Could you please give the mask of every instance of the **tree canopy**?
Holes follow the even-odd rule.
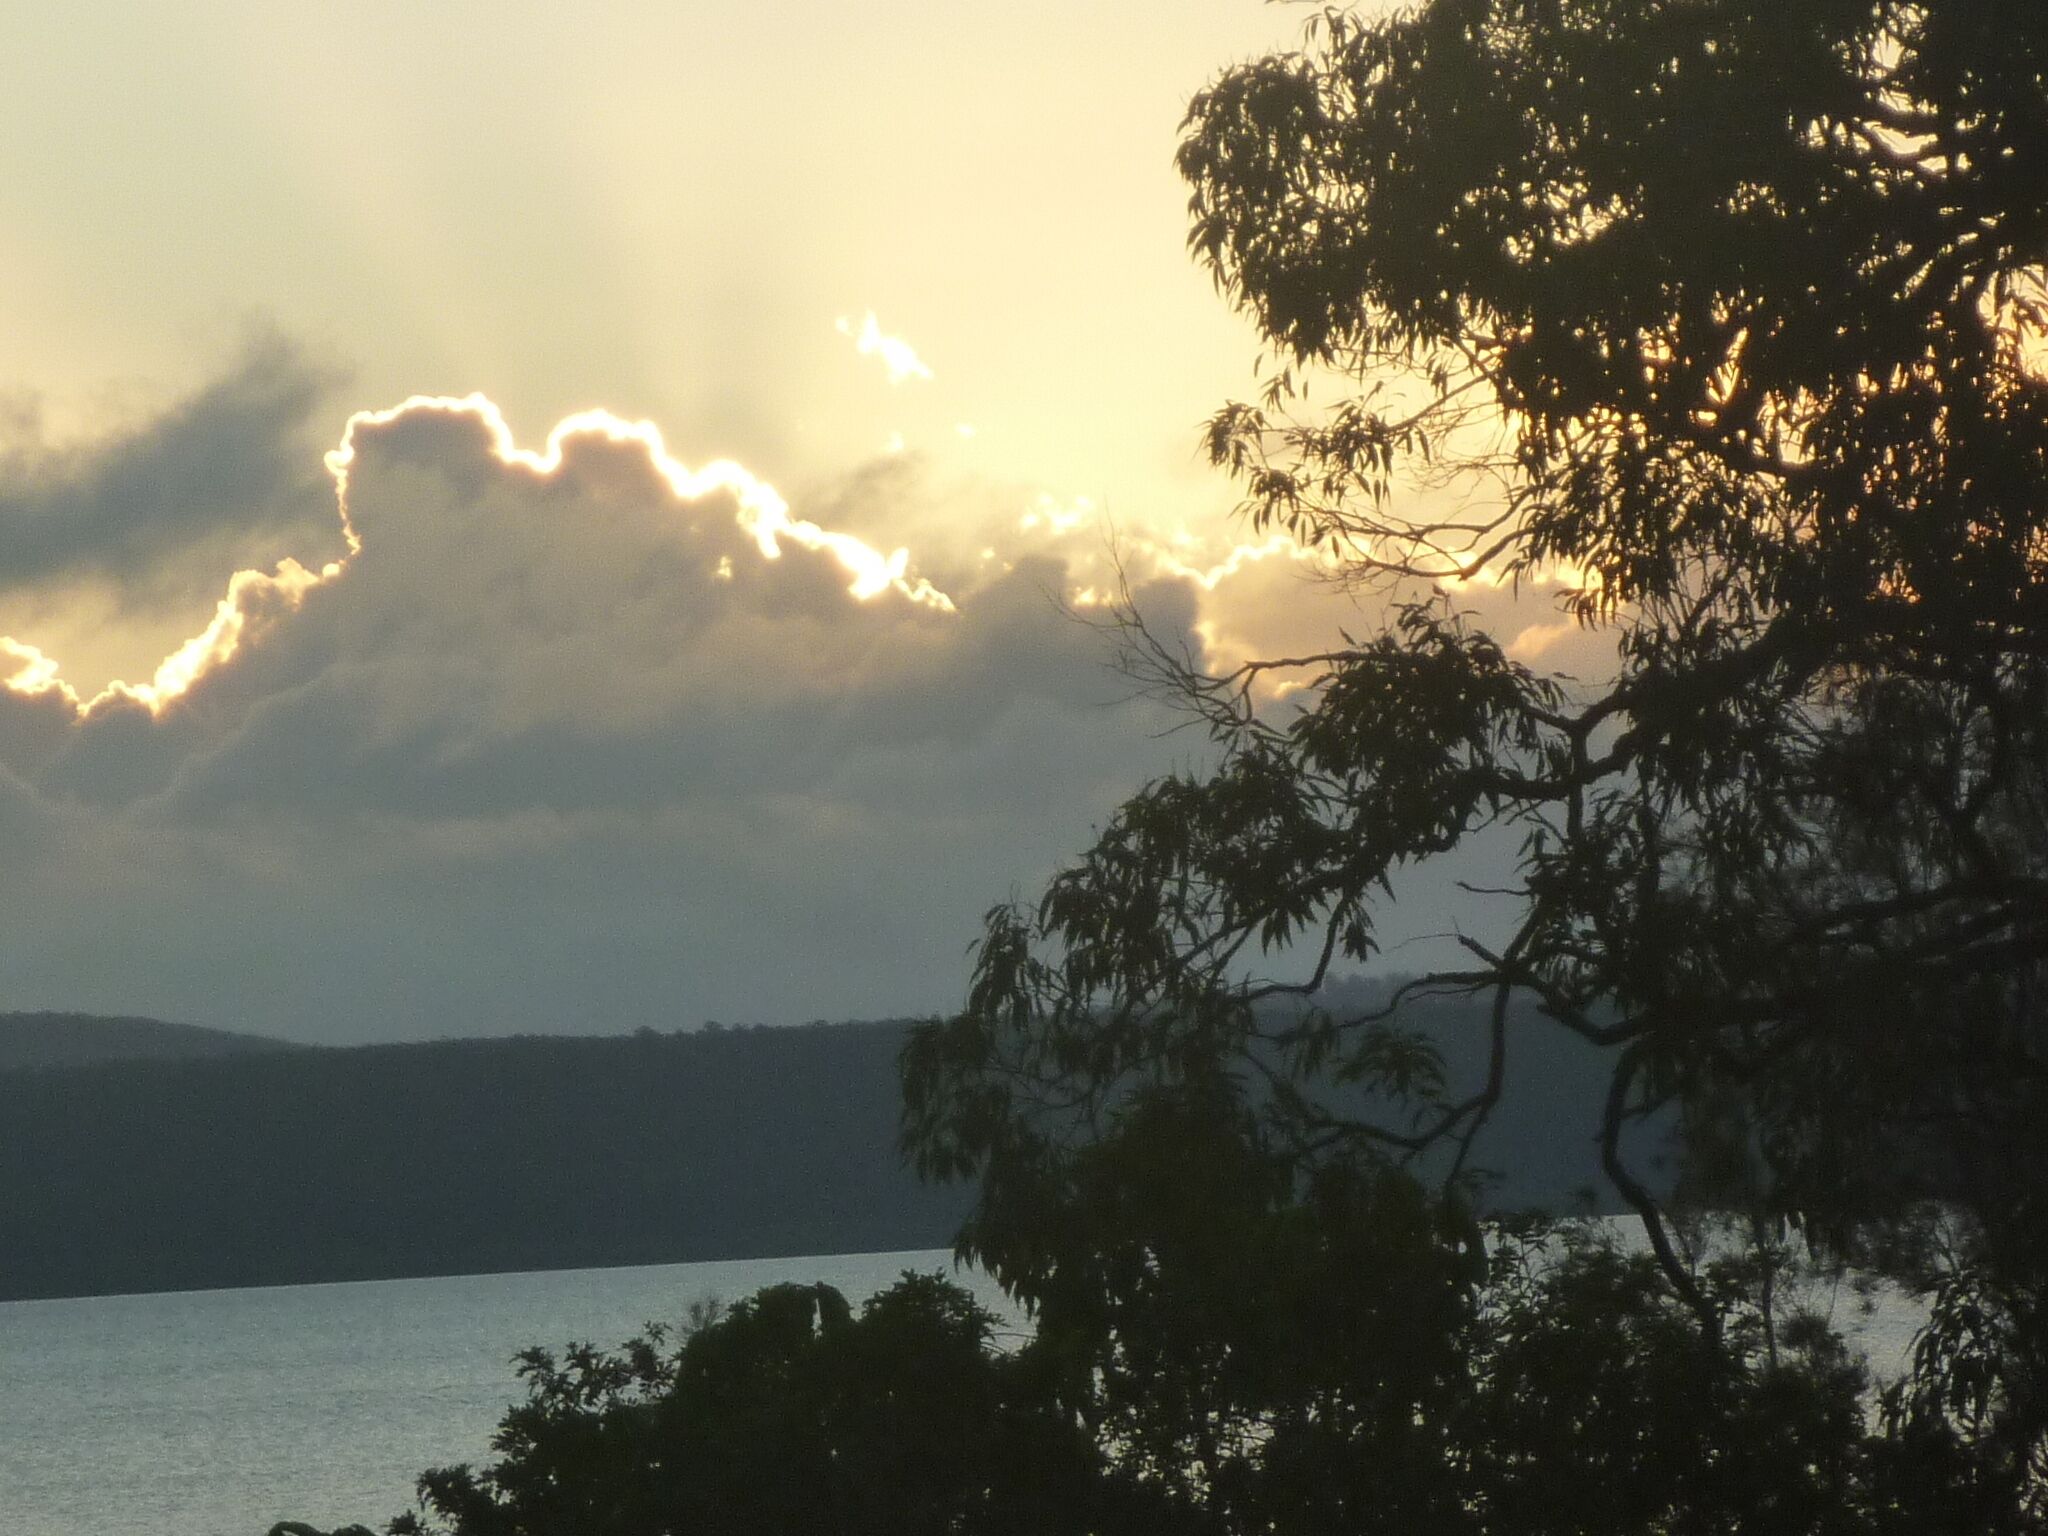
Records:
[[[1973,1533],[1995,1526],[1999,1506],[1948,1436],[1894,1440],[1874,1433],[1859,1408],[1860,1372],[1822,1329],[1766,1358],[1755,1317],[1716,1279],[1734,1347],[1709,1352],[1648,1261],[1599,1246],[1550,1252],[1515,1239],[1480,1266],[1437,1241],[1415,1183],[1399,1180],[1323,1191],[1322,1199],[1376,1219],[1307,1222],[1241,1197],[1186,1235],[1201,1243],[1272,1239],[1278,1262],[1236,1267],[1237,1289],[1224,1269],[1175,1262],[1170,1292],[1116,1285],[1115,1348],[1098,1356],[1068,1310],[1015,1347],[998,1347],[994,1318],[957,1285],[912,1274],[856,1311],[829,1286],[773,1286],[723,1312],[705,1309],[679,1336],[657,1331],[612,1350],[531,1351],[523,1360],[529,1395],[503,1417],[490,1465],[433,1470],[420,1479],[420,1510],[390,1523],[395,1536],[782,1536],[783,1532],[990,1533],[1444,1533],[1448,1536],[1663,1536],[1667,1532]],[[1355,1294],[1359,1259],[1386,1261],[1363,1304]]]
[[[990,912],[964,1014],[920,1033],[906,1055],[907,1140],[929,1173],[979,1175],[982,1199],[962,1244],[1032,1302],[1049,1298],[1107,1228],[1072,1219],[1101,1148],[1125,1145],[1151,1102],[1199,1088],[1298,1191],[1466,1142],[1500,1097],[1522,1028],[1563,1028],[1613,1052],[1599,1139],[1607,1175],[1644,1217],[1666,1284],[1712,1336],[1720,1311],[1625,1148],[1628,1125],[1659,1110],[1684,1119],[1688,1189],[1967,1299],[1983,1327],[1931,1334],[1925,1363],[1974,1361],[1976,1423],[2015,1467],[2048,1475],[2048,1016],[2048,82],[2048,13],[1982,0],[1434,0],[1388,17],[1320,14],[1300,51],[1233,67],[1192,102],[1179,160],[1191,188],[1191,247],[1268,342],[1269,387],[1209,422],[1208,453],[1243,484],[1245,519],[1319,549],[1337,578],[1384,593],[1386,625],[1319,651],[1212,673],[1123,614],[1128,663],[1207,725],[1215,762],[1143,786],[1035,903]],[[1408,980],[1381,1007],[1340,1014],[1316,1006],[1333,968],[1373,960],[1389,893],[1410,867],[1503,837],[1516,853],[1454,964]],[[1612,645],[1605,677],[1544,674],[1459,607],[1460,584],[1481,570],[1508,584],[1563,571],[1568,619]],[[1447,1093],[1408,1007],[1450,992],[1480,1001],[1491,1067],[1475,1092]]]
[[[494,1440],[496,1462],[428,1471],[419,1481],[421,1512],[393,1521],[392,1532],[460,1536],[645,1536],[658,1532],[772,1536],[810,1530],[913,1536],[951,1532],[1138,1532],[1149,1528],[1125,1502],[1133,1485],[1107,1468],[1095,1443],[1035,1389],[1029,1360],[994,1348],[997,1319],[965,1291],[931,1276],[908,1275],[857,1311],[831,1286],[773,1285],[725,1310],[706,1305],[679,1334],[658,1327],[612,1351],[579,1344],[560,1354],[532,1349],[520,1359],[529,1395],[506,1414]]]

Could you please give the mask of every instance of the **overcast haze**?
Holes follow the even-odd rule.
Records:
[[[0,582],[0,1007],[147,1013],[315,1040],[924,1013],[956,1005],[980,911],[1039,884],[1141,778],[1200,751],[1108,669],[1101,638],[1060,611],[1108,593],[1112,537],[1154,626],[1220,663],[1370,622],[1296,556],[1231,523],[1232,488],[1197,460],[1201,418],[1251,387],[1255,339],[1188,259],[1172,150],[1186,98],[1227,62],[1292,41],[1304,13],[1237,0],[990,8],[896,2],[855,7],[356,5],[80,6],[9,19],[0,76]],[[1557,640],[1540,592],[1520,633],[1532,656]]]

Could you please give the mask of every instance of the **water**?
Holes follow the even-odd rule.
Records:
[[[824,1281],[859,1299],[886,1287],[905,1269],[952,1271],[948,1253],[917,1252],[0,1303],[0,1536],[262,1536],[277,1519],[303,1519],[323,1528],[356,1520],[375,1527],[411,1504],[414,1477],[425,1467],[488,1459],[488,1438],[504,1409],[523,1394],[510,1357],[529,1344],[619,1343],[651,1321],[679,1321],[695,1299],[736,1299],[777,1280]]]
[[[217,1291],[0,1304],[0,1536],[260,1536],[282,1517],[328,1527],[355,1520],[376,1527],[411,1504],[413,1480],[422,1468],[488,1459],[488,1439],[504,1409],[523,1394],[510,1357],[529,1344],[619,1343],[651,1321],[680,1321],[694,1300],[739,1298],[777,1280],[824,1281],[859,1299],[885,1287],[906,1269],[952,1272],[949,1254],[935,1251]],[[1897,1369],[1918,1313],[1893,1299],[1865,1317],[1843,1296],[1835,1317],[1880,1370]],[[985,1278],[964,1276],[989,1306],[1007,1310]]]

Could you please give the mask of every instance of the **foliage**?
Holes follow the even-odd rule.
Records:
[[[463,1465],[425,1473],[419,1482],[423,1515],[400,1517],[390,1529],[413,1536],[648,1536],[652,1533],[881,1533],[1118,1531],[1151,1529],[1124,1503],[1130,1483],[1107,1470],[1095,1444],[1036,1388],[1029,1359],[993,1348],[996,1320],[965,1291],[931,1276],[908,1275],[855,1313],[830,1286],[773,1286],[721,1313],[706,1310],[677,1338],[658,1327],[614,1352],[576,1345],[560,1356],[532,1349],[520,1360],[528,1397],[507,1413],[492,1445],[499,1459],[480,1472]]]
[[[722,1313],[705,1308],[678,1339],[657,1328],[617,1350],[530,1351],[522,1360],[529,1394],[503,1418],[490,1467],[440,1469],[420,1479],[422,1512],[391,1523],[400,1536],[640,1536],[759,1532],[1440,1533],[1450,1536],[1706,1533],[1950,1533],[1992,1530],[2010,1490],[1938,1416],[1904,1437],[1884,1434],[1864,1412],[1863,1373],[1824,1326],[1787,1327],[1774,1345],[1737,1275],[1712,1267],[1701,1280],[1725,1320],[1719,1345],[1707,1343],[1646,1255],[1621,1252],[1591,1232],[1450,1230],[1416,1182],[1382,1173],[1330,1178],[1304,1202],[1282,1196],[1241,1149],[1213,1161],[1178,1210],[1139,1195],[1125,1241],[1101,1256],[1104,1273],[1046,1278],[1035,1332],[1008,1350],[996,1348],[992,1319],[963,1289],[912,1275],[855,1313],[829,1287],[774,1286]],[[1129,1148],[1195,1150],[1176,1136],[1212,1134],[1206,1107],[1177,1105],[1151,1116]]]
[[[1381,632],[1215,676],[1123,615],[1130,665],[1208,726],[1217,763],[1142,787],[1036,903],[989,913],[965,1013],[919,1033],[906,1053],[906,1138],[926,1172],[984,1181],[964,1249],[1048,1309],[1114,1227],[1095,1179],[1119,1166],[1136,1221],[1168,1218],[1174,1192],[1144,1183],[1143,1118],[1195,1091],[1317,1216],[1319,1190],[1469,1139],[1501,1095],[1517,1001],[1614,1054],[1598,1139],[1608,1177],[1644,1217],[1665,1284],[1724,1354],[1727,1316],[1624,1155],[1624,1128],[1662,1106],[1686,1117],[1692,1191],[1927,1283],[1967,1286],[1983,1326],[1933,1335],[1895,1421],[2048,1472],[2048,1095],[2048,199],[2048,16],[1988,0],[1433,0],[1390,17],[1318,16],[1302,51],[1232,68],[1191,105],[1179,162],[1192,188],[1192,247],[1270,344],[1270,387],[1212,419],[1208,451],[1244,485],[1247,521],[1318,547],[1342,580],[1381,588],[1392,616]],[[1315,1006],[1333,966],[1373,957],[1381,905],[1410,866],[1503,837],[1518,853],[1459,965],[1411,980],[1386,1008],[1338,1017]],[[1538,673],[1456,604],[1461,583],[1481,568],[1507,584],[1564,571],[1569,619],[1613,645],[1612,674],[1594,683]],[[1478,1092],[1442,1093],[1406,1005],[1450,993],[1477,999],[1492,1066]],[[1927,1267],[1927,1211],[1957,1224],[1948,1260]],[[1272,702],[1280,679],[1303,684],[1294,714]]]
[[[1688,1278],[1716,1324],[1705,1332],[1647,1252],[1622,1251],[1606,1223],[1486,1222],[1376,1157],[1328,1157],[1304,1177],[1291,1150],[1267,1139],[1257,1110],[1218,1079],[1143,1089],[1106,1114],[1102,1132],[1065,1158],[1004,1161],[960,1245],[1005,1278],[1036,1324],[1029,1346],[1062,1402],[1189,1532],[1436,1532],[1507,1536],[1576,1532],[1964,1532],[2045,1528],[2022,1508],[2028,1474],[1943,1406],[1873,1415],[1870,1380],[1825,1315],[1801,1310],[1797,1293],[1758,1285],[1759,1253],[1695,1230]],[[1934,1370],[1892,1385],[1886,1402],[1903,1402],[1953,1373]]]

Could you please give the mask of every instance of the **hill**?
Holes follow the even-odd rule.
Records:
[[[600,1038],[523,1038],[231,1054],[0,1073],[0,1299],[945,1246],[965,1209],[962,1192],[922,1187],[896,1157],[896,1058],[905,1025],[871,1024]]]
[[[899,1022],[606,1037],[528,1037],[318,1049],[143,1020],[99,1020],[13,1015],[0,1043],[22,1042],[0,1076],[0,1299],[938,1247],[949,1244],[970,1199],[966,1190],[922,1186],[897,1154]],[[1495,1204],[1577,1209],[1601,1182],[1593,1143],[1607,1062],[1547,1024],[1519,1019],[1507,1094],[1475,1149],[1474,1164],[1498,1170]],[[1467,1004],[1439,1004],[1427,1021],[1461,1090],[1484,1072],[1484,1015]],[[1356,992],[1329,1000],[1353,1007],[1370,997]]]
[[[111,1017],[55,1012],[0,1012],[0,1071],[78,1066],[111,1061],[191,1059],[306,1049],[281,1040],[141,1017]]]

